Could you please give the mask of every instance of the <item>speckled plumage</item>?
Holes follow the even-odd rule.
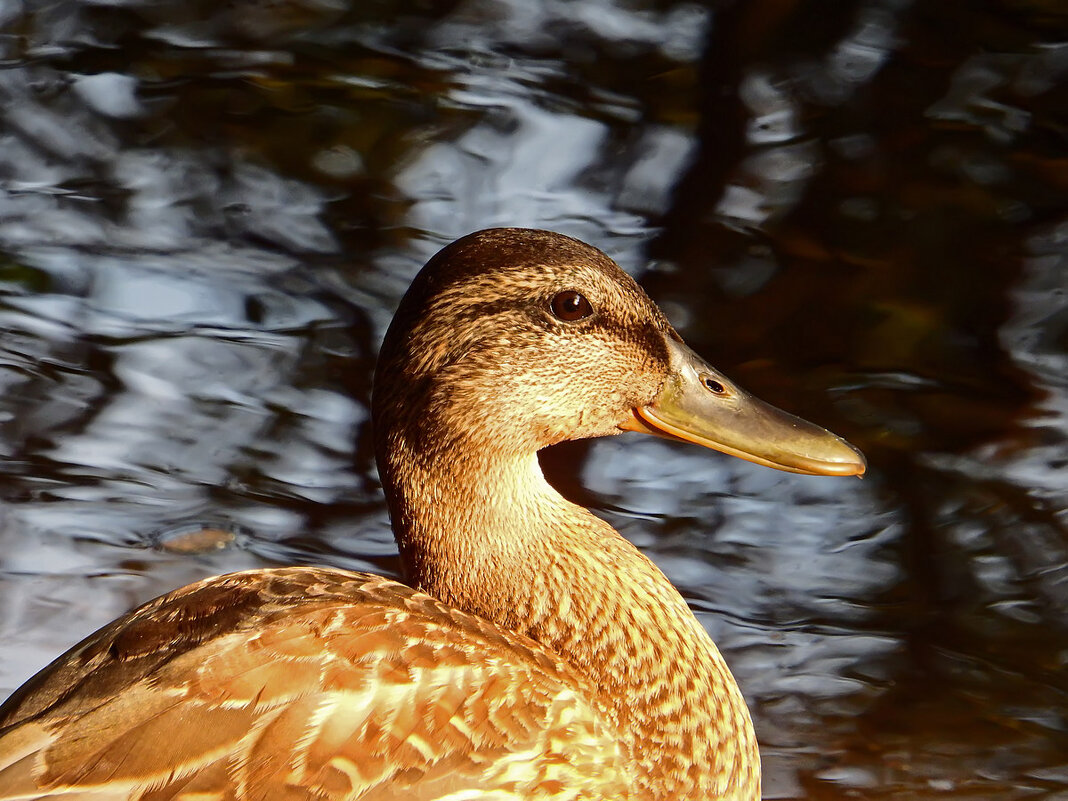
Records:
[[[579,797],[587,776],[604,776],[626,797],[616,732],[606,728],[575,690],[581,680],[563,660],[542,647],[391,580],[331,569],[288,568],[212,578],[159,598],[93,636],[64,657],[64,667],[34,682],[5,707],[3,753],[9,764],[0,769],[4,797],[36,797],[34,786],[61,794],[74,788],[95,789],[94,798],[340,799],[394,797],[429,798],[494,779],[517,797],[537,796],[541,788],[567,787],[561,798]],[[567,762],[550,756],[567,740]],[[522,776],[510,778],[515,762],[523,763]]]
[[[602,253],[578,241],[545,232],[499,229],[464,237],[434,258],[412,284],[383,343],[372,406],[379,467],[408,578],[415,589],[376,576],[313,567],[261,570],[208,579],[150,602],[86,639],[29,682],[0,708],[0,798],[171,799],[361,799],[713,799],[751,801],[760,795],[759,754],[750,718],[736,683],[712,641],[663,574],[606,523],[560,496],[543,478],[535,452],[563,439],[608,435],[634,426],[636,410],[655,402],[673,368],[669,350],[680,339],[639,287]],[[549,310],[554,295],[579,290],[597,311],[582,320],[563,322]]]

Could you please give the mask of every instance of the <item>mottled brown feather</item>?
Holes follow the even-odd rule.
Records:
[[[57,698],[52,707],[5,708],[0,754],[6,754],[29,727],[39,728],[47,742],[31,759],[0,767],[2,798],[16,798],[32,783],[55,796],[111,784],[114,798],[178,798],[182,793],[224,798],[373,798],[379,786],[387,796],[401,787],[420,785],[404,798],[436,798],[431,788],[482,788],[511,756],[522,755],[526,767],[514,790],[559,776],[573,789],[593,776],[626,794],[617,736],[574,690],[584,682],[567,663],[535,642],[448,607],[401,584],[370,575],[307,567],[243,573],[209,579],[150,602],[67,656],[61,669],[41,677],[36,697]],[[178,624],[169,639],[155,638],[152,676],[138,677],[142,650],[129,648],[129,633],[149,629],[148,620],[189,620],[202,616],[204,599],[227,587],[242,601],[242,613],[212,632]],[[115,695],[73,695],[65,690],[91,670],[94,688],[112,687],[132,663],[136,678]]]

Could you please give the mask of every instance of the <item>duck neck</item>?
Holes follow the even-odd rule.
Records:
[[[735,682],[713,642],[663,573],[605,522],[565,499],[545,481],[535,453],[506,457],[491,448],[464,448],[462,453],[437,453],[406,447],[402,439],[379,451],[390,454],[382,471],[397,538],[413,585],[456,607],[533,638],[568,660],[588,681],[596,702],[621,733],[636,768],[643,798],[755,799],[759,797],[759,756],[748,711]]]

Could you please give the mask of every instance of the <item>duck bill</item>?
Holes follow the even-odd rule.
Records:
[[[841,438],[822,428],[772,406],[747,393],[713,368],[681,342],[667,340],[671,362],[671,371],[658,397],[650,404],[634,409],[633,419],[620,427],[697,444],[765,466],[800,474],[839,476],[863,475],[867,462],[858,450]]]

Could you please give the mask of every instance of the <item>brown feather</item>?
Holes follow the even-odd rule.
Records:
[[[585,782],[586,770],[609,780],[620,772],[617,737],[573,691],[582,681],[567,664],[538,644],[451,609],[400,584],[374,576],[321,569],[293,568],[250,572],[206,580],[149,603],[110,629],[109,641],[95,640],[70,653],[62,669],[40,679],[39,694],[65,700],[24,717],[15,709],[6,716],[0,754],[16,756],[32,730],[39,733],[36,751],[0,768],[0,788],[12,798],[32,779],[45,797],[109,785],[131,798],[176,798],[183,793],[245,799],[374,797],[373,789],[411,784],[479,788],[516,753],[530,758],[515,786],[538,782],[567,764],[573,781]],[[182,620],[195,616],[205,592],[232,587],[237,598],[260,597],[230,629],[210,633],[179,626],[172,637],[155,643],[170,658],[156,660],[151,679],[140,677],[111,698],[70,697],[52,683],[73,677],[88,653],[99,686],[119,684],[118,675],[138,662],[116,644],[141,628],[144,618]],[[592,755],[564,752],[573,731]]]

